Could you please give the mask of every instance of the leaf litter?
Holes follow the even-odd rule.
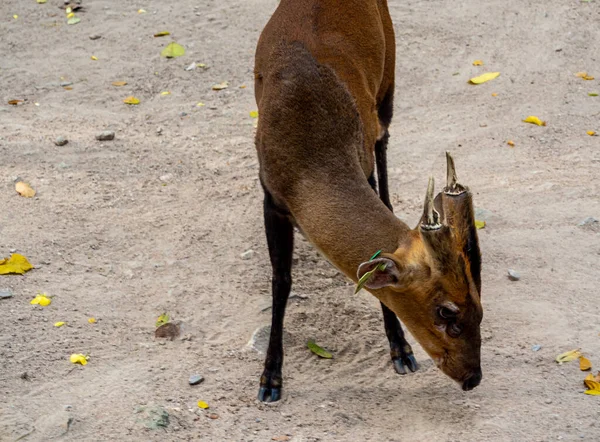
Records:
[[[328,359],[332,359],[333,355],[329,352],[317,344],[315,342],[312,338],[307,342],[307,346],[313,353],[322,358]]]
[[[487,82],[496,78],[500,75],[500,72],[489,72],[476,77],[470,79],[469,82],[472,84],[481,84]]]
[[[20,254],[15,253],[9,258],[0,259],[0,275],[5,274],[23,274],[28,271],[35,267],[28,261],[26,257]]]

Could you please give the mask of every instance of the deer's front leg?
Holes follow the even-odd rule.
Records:
[[[282,386],[283,345],[282,340],[285,310],[292,283],[291,274],[293,243],[293,226],[288,217],[280,212],[265,188],[264,213],[265,227],[272,269],[272,321],[270,339],[265,362],[265,367],[260,380],[260,387],[258,395],[258,399],[263,402],[275,402],[281,398]]]

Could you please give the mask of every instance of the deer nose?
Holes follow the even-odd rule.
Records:
[[[462,384],[462,388],[464,391],[468,391],[473,389],[479,385],[481,381],[482,377],[482,373],[481,368],[479,368],[471,374]]]

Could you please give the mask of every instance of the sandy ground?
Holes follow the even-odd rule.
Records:
[[[501,441],[600,440],[600,398],[585,395],[578,364],[556,365],[554,355],[580,346],[598,369],[600,365],[598,298],[600,253],[599,228],[577,226],[587,216],[600,217],[600,137],[586,136],[586,130],[600,131],[600,98],[587,95],[600,90],[600,3],[574,0],[389,1],[397,35],[397,91],[389,155],[391,188],[397,215],[414,226],[430,172],[443,181],[445,149],[454,152],[461,181],[473,188],[477,207],[486,209],[487,227],[479,233],[483,256],[483,381],[479,388],[466,394],[434,367],[421,348],[414,345],[421,371],[401,378],[392,371],[378,302],[366,292],[353,296],[350,283],[300,238],[297,242],[294,294],[288,309],[284,400],[272,407],[255,402],[263,356],[245,347],[254,329],[269,323],[270,273],[262,224],[261,200],[253,142],[253,55],[258,35],[276,6],[277,0],[85,1],[80,24],[68,27],[58,1],[2,0],[0,8],[0,254],[8,257],[12,248],[27,256],[37,268],[23,276],[0,276],[0,288],[11,288],[15,297],[0,301],[0,441],[95,440],[141,441],[150,440],[267,441],[282,435],[294,441]],[[154,341],[154,320],[164,310],[184,324],[184,340]],[[161,49],[172,39],[187,47],[186,56],[170,60],[159,57]],[[334,360],[320,360],[304,347],[310,337],[334,353]],[[33,200],[14,193],[15,176],[28,181],[39,193]],[[500,78],[478,87],[466,84],[470,77],[488,70],[501,72]],[[151,410],[170,418],[167,427],[146,428]],[[40,290],[54,297],[46,309],[28,304]],[[68,359],[71,352],[91,355],[87,367],[73,366]],[[107,129],[116,131],[115,141],[97,142],[94,135]],[[520,122],[530,114],[548,121],[546,128]],[[188,386],[188,377],[197,372],[207,378],[200,386]],[[512,283],[505,275],[509,267],[521,272],[522,280]],[[573,74],[585,70],[598,79],[586,82]],[[129,94],[142,100],[137,107],[122,103]],[[205,63],[209,69],[183,70],[192,62]],[[228,80],[230,88],[216,92],[210,86]],[[70,143],[59,148],[53,141],[62,134]],[[209,411],[197,410],[198,399],[210,403]],[[28,99],[25,105],[9,106],[10,99]],[[153,34],[165,29],[172,35],[154,39]],[[255,254],[246,261],[239,256],[250,248]],[[118,79],[129,83],[121,89],[110,84]],[[62,81],[73,82],[71,91],[59,86]],[[65,328],[52,327],[55,321],[67,321]],[[471,66],[475,59],[484,60],[485,67]]]

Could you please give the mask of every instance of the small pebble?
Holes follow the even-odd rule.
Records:
[[[63,146],[67,144],[68,143],[68,139],[67,138],[63,136],[60,136],[56,138],[54,142],[56,146]]]
[[[186,112],[181,112],[180,115],[182,117],[184,117],[188,115]]]
[[[508,269],[508,278],[512,281],[519,281],[521,277],[519,273],[512,269]]]
[[[72,408],[72,405],[65,405],[64,407],[65,411],[69,411],[72,410],[73,406]]]
[[[535,352],[539,351],[542,347],[541,345],[537,344],[535,345],[533,345],[531,349]]]
[[[0,299],[7,299],[13,297],[13,293],[7,289],[3,289],[1,290],[0,291]]]
[[[185,66],[185,71],[191,71],[195,69],[196,67],[196,63],[194,62],[192,63],[186,67]]]
[[[545,402],[547,404],[552,404],[552,400],[550,399],[546,399]]]
[[[10,248],[9,251],[11,253],[16,253],[17,251],[17,249],[15,248]]]
[[[577,225],[580,226],[584,226],[591,225],[595,224],[599,222],[599,220],[593,217],[588,217],[586,218]]]
[[[241,259],[246,260],[248,260],[252,258],[254,254],[254,251],[251,249],[248,250],[244,252],[240,255]]]
[[[211,413],[213,414],[209,414],[208,417],[211,419],[218,419],[219,417],[219,415],[217,414]]]
[[[258,423],[262,422],[262,419],[260,418],[255,418],[255,422]]]
[[[193,374],[195,375],[191,375],[189,379],[189,384],[192,385],[197,385],[203,382],[204,381],[204,377],[198,374]]]
[[[96,139],[100,141],[104,141],[113,140],[115,137],[115,133],[114,131],[110,131],[106,130],[108,131],[104,131],[96,135]]]
[[[165,182],[171,181],[173,177],[173,175],[169,173],[164,175],[163,175],[159,177],[159,180]]]
[[[157,135],[161,135],[163,131],[162,127],[158,127],[156,131]]]
[[[62,81],[64,82],[60,82],[60,86],[63,87],[67,87],[73,85],[73,82],[67,81]]]
[[[89,39],[92,40],[96,40],[101,38],[101,35],[97,34],[93,34],[89,36]]]

